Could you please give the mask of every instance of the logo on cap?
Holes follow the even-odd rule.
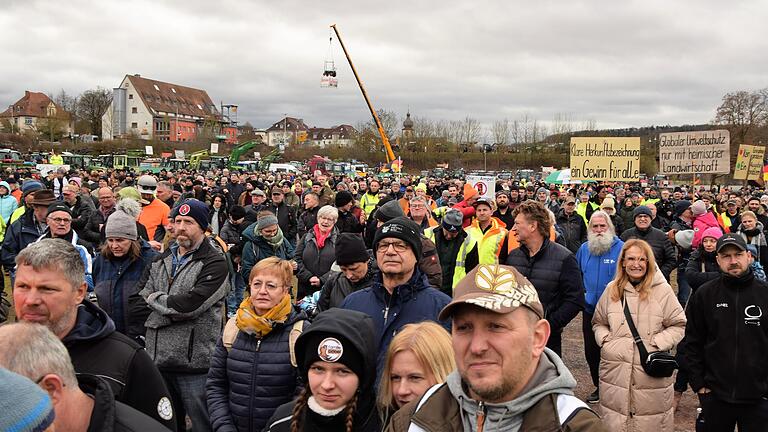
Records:
[[[184,216],[188,215],[191,210],[191,207],[187,204],[182,204],[179,208],[179,214],[183,216]]]
[[[537,292],[533,286],[529,284],[523,285],[519,284],[513,272],[498,265],[481,265],[478,270],[475,276],[475,285],[484,291],[488,291],[492,294],[466,300],[467,303],[474,304],[490,310],[498,310],[511,307],[516,308],[523,305],[530,307],[533,303],[540,303]]]
[[[326,338],[319,343],[318,350],[318,355],[321,360],[328,362],[335,362],[339,360],[342,356],[344,351],[343,346],[339,340],[335,338]]]

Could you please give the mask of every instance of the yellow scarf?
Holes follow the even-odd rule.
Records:
[[[275,323],[284,323],[291,311],[292,306],[289,294],[285,294],[279,303],[262,316],[258,316],[252,305],[250,297],[244,299],[238,309],[236,316],[236,324],[239,329],[249,334],[252,334],[259,338],[263,338],[272,330]]]

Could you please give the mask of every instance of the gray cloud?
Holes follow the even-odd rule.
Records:
[[[368,120],[369,114],[336,40],[331,48],[339,73],[339,89],[319,89],[319,80],[328,47],[329,24],[337,23],[375,106],[404,114],[407,108],[420,117],[453,120],[469,115],[486,124],[505,117],[513,119],[525,113],[546,123],[557,113],[570,113],[576,120],[593,119],[602,127],[710,122],[723,94],[730,91],[765,87],[767,39],[762,31],[768,10],[760,0],[724,4],[713,1],[581,1],[391,2],[222,1],[192,0],[183,1],[5,0],[0,11],[0,38],[3,42],[0,75],[0,108],[18,99],[25,89],[57,93],[61,88],[74,95],[88,88],[117,86],[125,74],[139,73],[150,78],[206,89],[214,101],[240,104],[239,119],[264,128],[285,114],[304,118],[310,125],[327,126]]]

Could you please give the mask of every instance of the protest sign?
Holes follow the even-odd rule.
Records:
[[[572,180],[625,181],[639,181],[640,167],[640,137],[627,138],[611,137],[572,137],[570,144],[570,163]]]
[[[476,189],[481,197],[491,200],[495,199],[495,194],[496,180],[494,176],[481,176],[469,175],[465,178],[467,182]]]
[[[746,180],[758,180],[761,176],[762,171],[764,163],[765,151],[765,146],[753,146],[749,162],[747,175]]]
[[[659,172],[666,175],[689,174],[724,173],[730,173],[730,138],[728,130],[713,130],[711,131],[698,131],[666,133],[659,134]]]

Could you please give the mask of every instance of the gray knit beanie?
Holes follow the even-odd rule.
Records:
[[[106,224],[105,233],[106,238],[122,238],[135,241],[138,237],[135,219],[122,211],[118,210],[108,217]]]
[[[259,217],[257,221],[257,229],[260,231],[267,227],[273,226],[278,224],[278,220],[277,217],[271,214],[267,214],[267,215]]]

